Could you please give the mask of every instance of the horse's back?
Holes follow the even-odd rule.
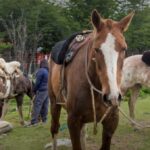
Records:
[[[139,84],[147,86],[150,86],[150,83],[148,79],[150,78],[150,67],[145,64],[142,60],[142,55],[135,55],[133,56],[127,57],[124,62],[123,69],[122,84],[121,82],[122,87],[127,88],[129,88],[135,85],[135,84]]]

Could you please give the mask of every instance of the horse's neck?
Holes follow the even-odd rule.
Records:
[[[34,94],[33,92],[34,82],[27,78],[27,83],[29,83],[25,86],[27,86],[26,90],[26,94],[32,99]]]

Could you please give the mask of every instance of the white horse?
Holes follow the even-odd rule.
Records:
[[[149,87],[150,87],[150,64],[149,66],[150,60],[150,52],[147,52],[147,55],[146,53],[143,55],[136,55],[128,57],[124,60],[123,73],[121,85],[122,94],[125,95],[126,91],[130,89],[131,91],[131,95],[128,102],[129,108],[130,117],[134,119],[135,117],[134,111],[135,107],[135,104],[139,94],[140,90],[142,86]],[[146,57],[146,64],[145,61],[144,63]],[[144,59],[144,60],[143,62],[143,57]]]

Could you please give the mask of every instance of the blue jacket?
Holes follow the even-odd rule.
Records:
[[[38,91],[44,91],[48,90],[48,68],[43,68],[45,67],[41,68],[37,71],[36,76],[36,80],[34,88],[34,92],[36,93]]]

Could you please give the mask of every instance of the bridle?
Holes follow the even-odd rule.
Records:
[[[85,58],[85,72],[88,82],[89,83],[91,88],[98,93],[102,95],[102,91],[96,88],[91,81],[89,76],[88,73],[88,67],[87,69],[88,65],[88,57],[89,43],[85,50],[86,51]]]
[[[85,46],[85,54],[86,52],[85,57],[85,71],[86,77],[90,86],[90,89],[92,98],[92,102],[93,112],[94,122],[93,133],[96,134],[97,132],[97,125],[96,116],[95,101],[94,91],[95,91],[99,94],[102,95],[102,91],[98,89],[95,87],[90,79],[88,72],[88,58],[89,44],[88,44],[86,48]],[[106,117],[111,110],[112,108],[112,106],[108,106],[106,103],[102,103],[106,106],[107,109],[101,119],[100,122],[101,123]]]

